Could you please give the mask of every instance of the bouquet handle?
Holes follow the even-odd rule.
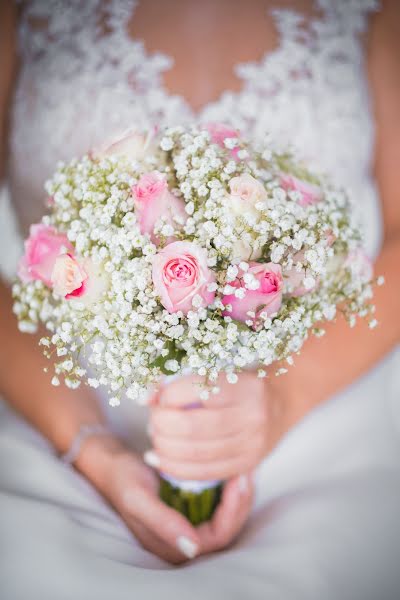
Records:
[[[159,472],[160,484],[159,496],[169,506],[173,508],[182,514],[195,526],[209,520],[212,516],[219,503],[221,497],[223,486],[223,482],[219,480],[207,480],[203,481],[187,480],[183,480],[172,477],[163,472]],[[202,402],[194,402],[185,406],[183,410],[189,410],[203,407]],[[172,379],[168,377],[169,382],[176,377],[172,375]]]

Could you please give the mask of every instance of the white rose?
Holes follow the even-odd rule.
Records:
[[[259,220],[260,214],[256,207],[257,204],[264,201],[267,197],[267,193],[264,187],[259,181],[249,174],[246,173],[239,176],[232,178],[229,183],[230,193],[226,199],[228,213],[233,220],[237,221],[239,217],[243,218],[246,214]],[[249,234],[241,234],[233,244],[231,255],[232,259],[257,260],[261,255],[261,248],[254,248],[254,241]]]
[[[83,293],[84,285],[88,278],[86,271],[72,255],[68,254],[61,254],[56,258],[51,276],[51,281],[54,291],[59,295],[67,298],[74,294],[75,295],[80,295]]]
[[[101,265],[97,265],[91,259],[85,259],[83,262],[84,268],[88,276],[86,284],[85,293],[80,297],[76,298],[76,300],[82,303],[86,307],[88,307],[100,300],[104,293],[106,292],[110,285],[110,278],[109,274],[105,272]],[[74,303],[74,298],[70,300]]]
[[[124,156],[133,161],[139,161],[143,159],[147,153],[151,152],[154,134],[145,135],[133,130],[127,130],[117,138],[110,142],[96,149],[92,153],[93,157],[101,159],[107,157],[115,155],[118,156]]]
[[[229,209],[237,216],[249,213],[259,218],[259,212],[256,208],[256,204],[264,201],[267,197],[267,193],[264,187],[259,181],[249,174],[246,173],[239,176],[232,178],[229,183],[230,191],[230,202]]]
[[[79,260],[69,254],[62,254],[56,260],[53,269],[51,279],[54,291],[61,296],[73,303],[75,302],[87,307],[99,300],[109,285],[109,277],[100,267],[96,265],[89,259],[85,259]]]
[[[231,255],[231,260],[245,260],[249,261],[252,260],[256,260],[260,257],[262,253],[260,248],[254,248],[254,244],[253,240],[247,240],[242,236],[235,241],[232,246]]]

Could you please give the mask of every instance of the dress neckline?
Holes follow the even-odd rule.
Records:
[[[99,74],[100,79],[108,68],[107,78],[111,81],[117,74],[116,64],[126,77],[126,82],[117,81],[118,91],[124,85],[135,94],[151,93],[164,115],[179,112],[182,121],[203,122],[207,118],[240,105],[244,108],[248,98],[257,94],[266,98],[278,94],[285,88],[297,92],[313,79],[313,71],[321,71],[322,63],[332,64],[349,61],[349,57],[358,55],[357,41],[353,38],[364,29],[366,16],[379,5],[379,0],[312,0],[311,14],[302,13],[297,6],[280,8],[265,4],[265,9],[273,20],[278,40],[275,48],[265,52],[261,59],[237,63],[232,69],[241,84],[239,91],[225,90],[216,98],[195,109],[184,95],[169,91],[162,74],[173,67],[174,59],[165,52],[148,52],[143,39],[131,36],[127,26],[135,17],[135,11],[141,0],[89,0],[84,3],[74,0],[68,6],[61,0],[19,0],[28,8],[20,30],[21,40],[28,40],[29,44],[24,53],[30,63],[42,58],[51,63],[51,57],[56,56],[58,47],[71,58],[65,68],[68,76],[79,68],[79,75],[88,72]],[[33,17],[47,23],[48,27],[40,31],[30,31],[29,20]],[[94,17],[100,12],[104,20],[99,20]],[[96,46],[96,54],[89,51]],[[57,67],[54,62],[50,66]]]
[[[232,70],[240,83],[240,89],[236,90],[225,89],[214,99],[208,101],[198,108],[194,108],[191,103],[184,94],[171,92],[165,83],[163,73],[169,70],[174,66],[175,60],[170,54],[161,51],[151,52],[147,50],[145,40],[139,36],[132,36],[129,32],[127,27],[130,20],[134,19],[134,14],[141,0],[131,0],[131,15],[122,25],[123,34],[127,39],[142,55],[145,62],[155,60],[159,64],[158,81],[159,92],[167,102],[172,100],[180,104],[186,114],[193,122],[203,122],[206,113],[212,111],[227,101],[232,102],[237,102],[251,90],[251,78],[270,64],[273,70],[274,65],[285,65],[284,57],[288,49],[293,43],[304,44],[310,36],[308,30],[313,30],[313,24],[323,17],[308,16],[293,7],[287,8],[275,8],[271,6],[265,7],[265,11],[271,16],[277,35],[277,43],[274,48],[263,53],[260,59],[238,62],[233,65]],[[311,10],[321,12],[320,0],[312,0]],[[118,3],[120,0],[112,0],[111,4]]]

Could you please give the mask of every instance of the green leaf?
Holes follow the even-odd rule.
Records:
[[[158,356],[150,365],[151,367],[160,369],[163,374],[168,375],[174,374],[174,372],[166,368],[165,363],[169,360],[176,360],[180,365],[186,353],[184,350],[177,348],[174,341],[169,341],[167,344],[168,355],[164,356]]]

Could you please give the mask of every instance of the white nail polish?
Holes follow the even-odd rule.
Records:
[[[187,558],[192,559],[196,556],[198,552],[198,548],[197,544],[185,536],[179,536],[176,541],[177,547]]]
[[[239,478],[238,484],[239,492],[242,494],[246,494],[248,491],[248,480],[246,476],[245,475],[241,475]]]
[[[157,454],[154,451],[150,450],[145,452],[143,456],[144,461],[147,465],[157,468],[160,464],[160,459]]]

